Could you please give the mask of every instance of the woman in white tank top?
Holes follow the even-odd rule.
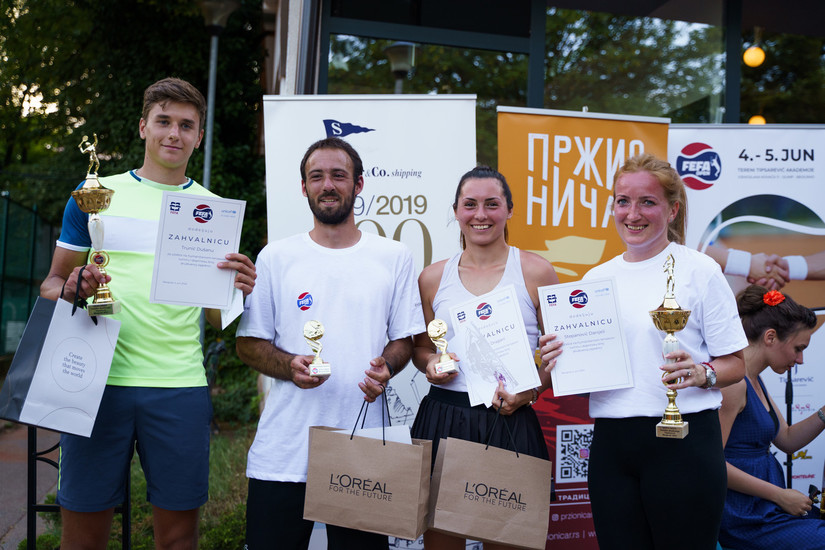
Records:
[[[501,382],[487,404],[471,407],[462,373],[437,373],[435,366],[441,356],[425,333],[415,337],[414,363],[432,385],[421,404],[412,429],[413,437],[432,440],[434,459],[440,438],[453,437],[505,448],[512,446],[506,429],[500,421],[490,433],[498,409],[505,415],[519,452],[547,459],[548,451],[537,417],[531,406],[543,390],[550,386],[550,370],[562,346],[552,335],[539,337],[541,325],[537,287],[559,282],[551,263],[539,256],[507,245],[506,222],[512,215],[512,194],[503,175],[490,167],[477,167],[464,175],[459,182],[453,207],[461,232],[462,251],[453,257],[427,266],[418,278],[426,324],[436,318],[448,321],[447,342],[454,336],[448,313],[450,307],[509,284],[515,284],[519,304],[531,345],[543,345],[542,367],[539,372],[542,383],[539,387],[516,394],[508,393]],[[465,549],[465,539],[428,531],[424,534],[425,548],[430,549]],[[485,543],[485,549],[507,547]],[[461,369],[460,356],[450,353]]]

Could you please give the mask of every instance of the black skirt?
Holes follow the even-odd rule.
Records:
[[[515,451],[543,459],[549,459],[549,455],[542,431],[534,409],[528,406],[522,406],[511,415],[502,415],[496,422],[497,410],[484,405],[470,406],[468,394],[431,386],[428,394],[422,401],[411,430],[412,438],[432,440],[432,460],[434,465],[439,441],[443,438],[451,437]]]

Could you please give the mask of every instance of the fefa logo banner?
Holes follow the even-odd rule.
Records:
[[[627,158],[645,151],[666,159],[669,118],[618,116],[590,113],[499,107],[498,115],[499,170],[505,175],[513,192],[514,212],[509,224],[510,242],[521,248],[536,252],[552,262],[562,282],[579,280],[588,269],[622,252],[624,248],[613,226],[612,213],[613,175]]]
[[[758,278],[772,258],[794,258],[808,267],[789,276],[781,290],[799,303],[818,310],[818,326],[804,352],[804,362],[781,374],[767,370],[760,377],[789,424],[796,424],[814,415],[825,389],[825,378],[818,367],[825,362],[825,278],[822,274],[825,257],[825,202],[822,197],[825,174],[825,125],[676,125],[670,126],[668,138],[669,157],[687,185],[688,216],[686,245],[709,254],[726,267],[730,248],[747,256],[748,277]],[[825,465],[825,438],[819,437],[792,455],[792,488],[805,493],[811,483],[821,487]],[[742,273],[726,276],[735,295],[749,284]],[[787,469],[787,456],[773,448],[780,463]],[[792,392],[787,386],[789,376]]]

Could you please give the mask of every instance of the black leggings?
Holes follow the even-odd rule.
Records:
[[[600,550],[626,549],[715,550],[727,487],[726,467],[721,438],[721,432],[717,410],[682,415],[689,424],[689,434],[683,440],[656,438],[655,427],[661,418],[636,417],[621,419],[596,419],[589,466],[588,482],[594,522]]]

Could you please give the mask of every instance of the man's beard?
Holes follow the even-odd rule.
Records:
[[[354,199],[356,195],[354,188],[352,194],[348,197],[342,194],[331,192],[326,192],[322,194],[315,200],[308,197],[308,203],[311,210],[316,219],[322,223],[328,225],[338,225],[347,220],[353,210]],[[340,200],[338,207],[332,210],[320,206],[320,201],[326,197],[334,197]]]

